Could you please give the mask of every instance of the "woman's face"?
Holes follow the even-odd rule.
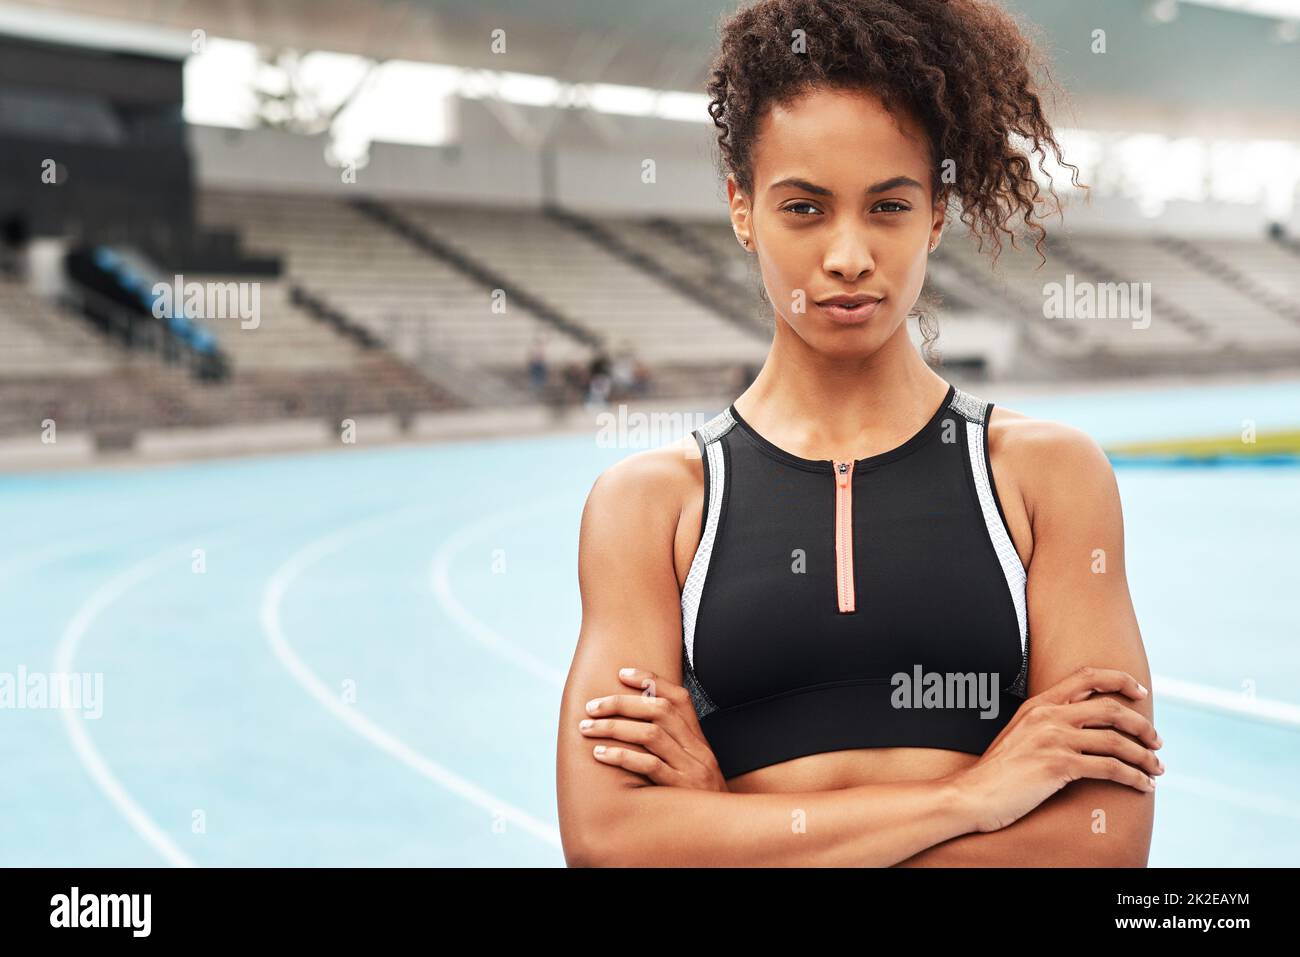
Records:
[[[841,358],[872,354],[904,324],[923,286],[930,241],[937,241],[944,214],[931,197],[932,163],[925,134],[911,117],[895,118],[872,93],[820,89],[768,110],[761,123],[753,154],[755,196],[747,197],[728,179],[733,226],[758,258],[766,291],[778,315],[814,350]],[[830,297],[862,294],[880,300],[851,312],[838,312],[818,303]]]

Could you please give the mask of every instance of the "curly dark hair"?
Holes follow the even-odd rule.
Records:
[[[1037,152],[1042,173],[1049,149],[1059,164],[1072,170],[1071,185],[1080,186],[1077,167],[1067,163],[1041,105],[1035,74],[1042,74],[1042,90],[1051,86],[1051,76],[1028,31],[1004,10],[985,0],[760,0],[725,17],[720,26],[721,42],[707,86],[723,176],[733,173],[740,189],[753,196],[753,151],[759,124],[767,108],[818,88],[866,90],[878,96],[889,111],[908,110],[928,133],[933,161],[932,188],[937,200],[960,205],[960,218],[976,236],[980,250],[991,240],[995,265],[1006,233],[1016,249],[1015,217],[1035,233],[1034,247],[1042,263],[1046,230],[1034,219],[1062,211],[1054,187],[1049,205],[1032,173],[1031,156]],[[927,349],[934,339],[926,321],[932,319],[932,299],[917,308]]]

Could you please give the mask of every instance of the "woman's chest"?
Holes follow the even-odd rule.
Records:
[[[1001,566],[979,514],[956,497],[918,495],[882,486],[874,496],[869,483],[860,484],[851,521],[839,529],[833,506],[804,499],[780,512],[751,508],[731,510],[712,543],[707,576],[690,599],[695,603],[691,655],[696,674],[718,706],[725,707],[799,688],[847,680],[960,674],[997,675],[1001,687],[1011,683],[1020,669],[1022,652],[1015,606]]]

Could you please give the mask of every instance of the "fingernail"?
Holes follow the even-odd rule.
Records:
[[[590,712],[594,712],[598,708],[600,700],[601,699],[597,698],[589,701],[586,705],[586,709]]]
[[[630,677],[634,673],[635,669],[628,667],[620,669],[619,675],[625,677]]]
[[[1151,788],[1155,790],[1156,784],[1156,780],[1154,777],[1148,776],[1148,779],[1150,783]]]
[[[594,753],[599,755],[603,755],[606,750],[606,746],[602,745],[599,745],[594,748]]]
[[[1146,695],[1149,694],[1148,689],[1140,683],[1138,683],[1138,687],[1142,695]]]
[[[594,721],[590,719],[585,719],[580,722],[580,728],[585,730],[590,728],[594,725]]]

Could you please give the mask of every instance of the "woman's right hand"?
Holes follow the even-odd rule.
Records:
[[[977,762],[952,776],[975,811],[978,832],[994,831],[1010,825],[1073,780],[1084,778],[1112,780],[1145,792],[1155,790],[1153,777],[1164,770],[1154,751],[1163,745],[1151,722],[1134,709],[1112,698],[1092,697],[1094,693],[1118,692],[1136,700],[1145,696],[1145,690],[1132,675],[1119,670],[1083,667],[1057,684],[1024,702]],[[1147,745],[1130,740],[1121,731],[1134,736]]]

